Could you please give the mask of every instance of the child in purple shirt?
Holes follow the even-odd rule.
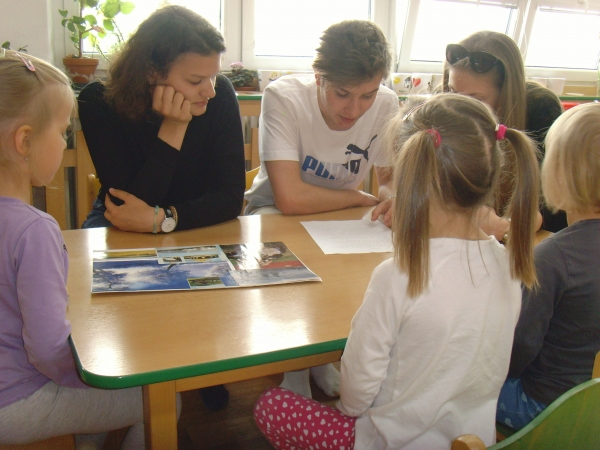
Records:
[[[53,66],[29,55],[0,49],[0,177],[0,445],[29,443],[67,434],[80,433],[100,435],[106,431],[131,426],[122,448],[138,449],[144,447],[142,397],[140,388],[111,391],[89,388],[78,377],[68,340],[71,328],[66,316],[68,297],[66,286],[68,269],[68,254],[58,225],[52,217],[28,205],[31,186],[44,186],[50,183],[61,163],[66,144],[64,139],[75,104],[74,96],[68,78]]]

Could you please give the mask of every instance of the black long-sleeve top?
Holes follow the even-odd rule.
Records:
[[[526,131],[531,138],[537,143],[540,150],[540,164],[545,155],[545,140],[547,132],[557,118],[562,114],[563,110],[562,105],[559,98],[549,89],[536,87],[536,83],[527,82],[527,108]],[[540,208],[543,219],[543,223],[542,228],[552,232],[557,232],[567,227],[566,215],[564,211],[560,211],[555,214],[543,203]]]
[[[124,118],[108,105],[104,98],[104,86],[98,82],[89,83],[79,94],[79,114],[82,127],[91,156],[101,183],[100,198],[104,199],[110,187],[123,190],[136,196],[151,206],[158,205],[162,207],[174,206],[178,214],[177,231],[217,224],[237,217],[241,210],[245,185],[245,166],[243,140],[239,106],[233,87],[226,77],[219,76],[216,85],[216,96],[210,100],[203,115],[193,117],[188,126],[181,149],[177,150],[157,137],[162,119],[158,117],[137,123]],[[113,198],[118,205],[122,202]]]
[[[568,390],[590,379],[595,355],[600,349],[600,265],[597,260],[600,249],[600,220],[583,220],[575,223],[558,233],[546,239],[535,248],[535,262],[540,287],[536,290],[523,289],[522,309],[515,333],[508,377],[521,378],[523,388],[526,394],[536,400],[548,405]]]

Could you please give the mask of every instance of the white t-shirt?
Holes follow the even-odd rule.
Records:
[[[340,409],[348,415],[357,416],[355,449],[448,450],[453,439],[463,434],[476,434],[489,446],[495,442],[495,419],[497,399],[508,372],[514,332],[521,306],[520,282],[511,278],[508,253],[494,238],[482,242],[447,238],[432,239],[430,246],[430,289],[413,300],[406,296],[407,276],[401,273],[392,259],[385,261],[374,270],[363,304],[356,314],[342,359]]]
[[[399,107],[397,95],[385,86],[380,87],[374,104],[354,125],[351,129],[344,131],[334,131],[327,126],[318,106],[316,81],[313,76],[285,76],[269,84],[263,93],[259,126],[259,152],[261,161],[286,160],[299,161],[301,178],[306,183],[331,189],[356,189],[373,165],[381,167],[389,166],[385,153],[381,147],[382,128],[390,117],[398,111]],[[264,164],[261,164],[260,170],[245,197],[248,201],[248,211],[262,206],[274,205],[273,194]]]

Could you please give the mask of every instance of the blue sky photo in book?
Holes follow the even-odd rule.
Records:
[[[127,249],[95,251],[93,255],[93,270],[92,293],[115,292],[131,292],[161,290],[209,289],[254,286],[309,281],[322,281],[312,272],[281,242],[256,243],[161,248],[155,249]]]
[[[214,287],[238,286],[229,273],[230,267],[227,262],[194,264],[161,264],[156,260],[120,260],[94,261],[93,276],[93,292],[123,291],[174,290],[191,289],[187,279],[217,278],[222,282]]]

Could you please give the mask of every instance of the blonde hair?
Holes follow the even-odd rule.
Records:
[[[536,283],[533,255],[534,222],[537,212],[539,173],[534,142],[522,133],[513,129],[506,129],[506,139],[512,144],[501,147],[496,139],[497,119],[488,106],[467,96],[455,94],[441,94],[422,104],[399,113],[388,125],[384,138],[387,148],[394,152],[394,170],[395,208],[392,228],[396,263],[401,271],[407,274],[409,279],[407,292],[410,297],[416,297],[426,290],[429,282],[429,209],[431,200],[436,200],[448,210],[472,216],[473,212],[491,199],[498,187],[504,160],[504,152],[510,152],[515,164],[516,178],[508,209],[512,217],[511,236],[507,246],[510,255],[511,275],[529,287]],[[435,132],[439,133],[441,141],[436,148]]]
[[[554,123],[549,130],[546,139],[546,150],[545,157],[542,167],[542,188],[546,204],[553,210],[562,210],[582,212],[600,212],[600,103],[590,103],[580,105],[570,109],[561,115]]]
[[[67,76],[49,63],[27,54],[19,54],[14,51],[0,52],[0,168],[11,167],[14,163],[14,152],[7,151],[12,145],[12,138],[17,129],[24,124],[30,125],[32,129],[32,139],[39,137],[49,126],[56,110],[57,91],[48,87],[62,89],[63,99],[70,97],[75,108],[74,94],[71,89],[71,83]],[[21,57],[30,61],[36,71],[29,70]]]
[[[443,89],[446,93],[449,89],[448,85],[449,71],[450,67],[460,70],[467,70],[476,77],[483,78],[491,78],[498,88],[499,96],[496,113],[500,121],[508,127],[520,130],[525,130],[527,113],[527,99],[524,63],[520,50],[514,41],[508,36],[502,33],[487,31],[479,31],[458,43],[471,52],[482,51],[492,54],[503,64],[497,64],[487,73],[477,73],[472,71],[467,59],[462,60],[451,66],[446,60],[444,64]]]

